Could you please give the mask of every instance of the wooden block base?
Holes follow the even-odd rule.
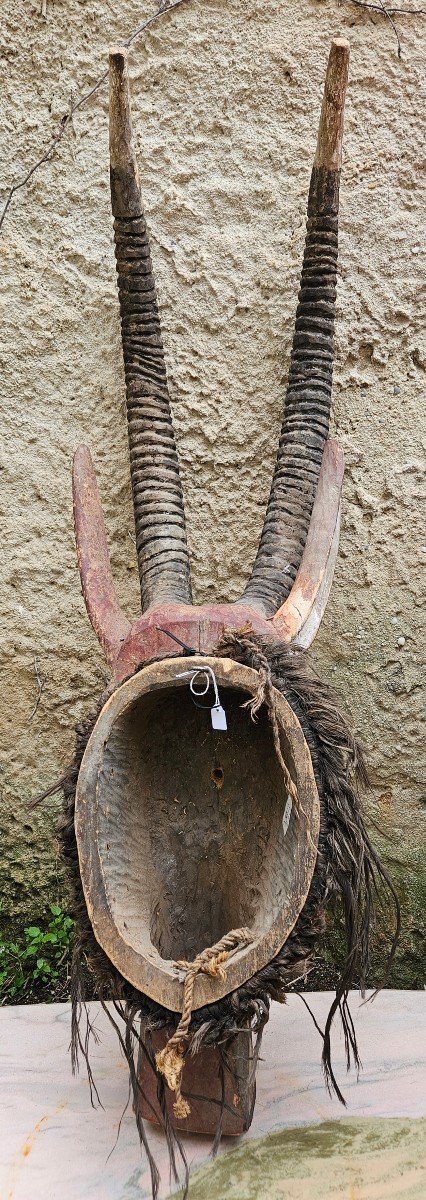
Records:
[[[193,1058],[188,1054],[185,1063],[182,1080],[182,1093],[192,1108],[189,1116],[183,1119],[177,1119],[173,1111],[174,1094],[166,1087],[166,1098],[167,1110],[172,1124],[182,1134],[200,1134],[212,1136],[216,1134],[220,1117],[222,1090],[221,1068],[222,1061],[219,1049],[215,1047],[205,1046]],[[253,1046],[251,1032],[248,1028],[235,1037],[226,1055],[229,1066],[224,1066],[224,1090],[225,1110],[223,1116],[222,1131],[224,1136],[239,1136],[250,1127],[255,1103],[255,1084],[253,1064]],[[157,1124],[162,1123],[159,1109],[155,1076],[140,1048],[138,1066],[138,1078],[144,1093],[140,1100],[140,1114],[144,1120]],[[151,1054],[163,1049],[172,1031],[164,1029],[151,1032],[147,1035],[142,1025],[141,1034]]]

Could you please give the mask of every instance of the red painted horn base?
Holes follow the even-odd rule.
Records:
[[[222,1087],[224,1091],[224,1108],[222,1126],[223,1136],[238,1137],[250,1127],[253,1115],[255,1100],[255,1072],[253,1068],[253,1048],[251,1031],[247,1026],[247,1031],[239,1033],[226,1051],[226,1059],[228,1066],[224,1064],[218,1047],[204,1046],[192,1058],[188,1053],[185,1063],[182,1080],[182,1093],[190,1105],[191,1112],[185,1119],[177,1119],[173,1111],[174,1094],[166,1086],[166,1105],[171,1124],[181,1134],[199,1134],[213,1137],[217,1132],[221,1111]],[[163,1126],[157,1095],[156,1079],[143,1051],[139,1049],[138,1080],[142,1090],[139,1103],[139,1113],[143,1120]],[[141,1024],[141,1036],[151,1056],[163,1048],[174,1030],[170,1027],[150,1032],[147,1037]]]

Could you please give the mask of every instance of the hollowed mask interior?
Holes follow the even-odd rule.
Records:
[[[228,732],[212,730],[210,710],[196,707],[187,686],[173,683],[162,691],[142,694],[117,717],[104,745],[97,785],[98,842],[108,906],[121,937],[138,953],[153,957],[153,946],[163,959],[190,959],[234,927],[249,925],[259,937],[266,933],[291,896],[295,883],[297,822],[293,810],[288,823],[287,793],[281,768],[276,755],[268,713],[263,705],[254,722],[244,704],[249,694],[233,687],[220,687],[220,697],[227,716]],[[295,764],[284,732],[281,747],[293,777]]]

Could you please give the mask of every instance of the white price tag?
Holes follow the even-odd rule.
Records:
[[[226,714],[224,708],[220,705],[218,706],[216,705],[211,708],[211,715],[212,725],[213,729],[227,731],[227,723]]]

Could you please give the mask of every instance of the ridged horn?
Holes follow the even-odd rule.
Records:
[[[334,331],[338,246],[338,213],[344,105],[348,74],[349,44],[345,39],[335,38],[332,43],[327,68],[316,152],[309,191],[305,248],[283,421],[277,457],[264,525],[251,577],[242,600],[265,617],[274,614],[290,592],[300,564],[307,536],[329,426],[334,350]]]
[[[141,587],[142,610],[165,601],[192,603],[189,559],[186,538],[184,508],[176,444],[173,429],[159,314],[146,225],[142,205],[137,165],[133,148],[127,58],[126,50],[113,48],[109,56],[110,99],[109,104],[111,202],[112,206],[126,387],[130,465],[135,519],[137,555]]]

